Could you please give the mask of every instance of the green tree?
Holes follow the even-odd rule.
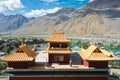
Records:
[[[89,42],[85,41],[78,41],[77,43],[78,47],[85,49],[86,49],[90,46]]]
[[[7,68],[7,63],[5,62],[0,62],[0,71]]]
[[[111,65],[111,67],[116,67],[114,68],[120,67],[120,62],[116,61],[109,61],[109,65]]]
[[[5,47],[4,48],[4,52],[7,54],[9,54],[12,48],[13,47],[7,46]]]
[[[116,47],[117,51],[118,50],[120,49],[120,45],[119,43]]]

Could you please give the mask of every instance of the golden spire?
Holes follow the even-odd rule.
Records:
[[[96,42],[94,41],[92,44],[92,45],[97,46],[98,46]]]
[[[22,40],[21,43],[20,47],[26,46],[25,42]]]

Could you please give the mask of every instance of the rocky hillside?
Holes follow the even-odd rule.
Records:
[[[120,7],[120,3],[119,0],[94,0],[94,1],[90,3],[85,6],[86,8],[97,9],[103,9],[112,8],[116,8]]]
[[[120,1],[118,0],[94,0],[94,1],[83,7],[82,9],[87,11],[88,12],[93,12],[93,11],[98,13],[102,15],[106,15],[108,17],[112,18],[116,18],[120,17],[119,13],[120,15]]]
[[[21,15],[16,14],[18,15],[12,15],[6,16],[2,14],[0,14],[0,33],[5,32],[7,32],[18,29],[20,27],[25,23],[29,21],[30,19],[27,18]]]
[[[95,36],[106,37],[119,37],[120,35],[120,27],[119,29],[120,21],[120,5],[119,7],[120,1],[118,0],[94,0],[94,1],[79,9],[67,8],[60,9],[60,10],[55,13],[49,14],[33,20],[25,24],[14,32],[14,34],[52,34],[54,30],[60,31],[64,31],[67,35],[74,36],[92,36],[97,37]]]

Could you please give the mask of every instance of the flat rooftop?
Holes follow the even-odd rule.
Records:
[[[4,71],[7,72],[31,72],[29,71],[33,72],[46,71],[107,71],[110,69],[95,69],[91,67],[91,68],[83,66],[84,65],[71,65],[73,66],[67,65],[56,65],[52,66],[47,66],[49,67],[45,66],[36,66],[25,69],[13,69],[9,68]]]

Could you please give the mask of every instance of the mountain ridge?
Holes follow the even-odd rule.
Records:
[[[72,8],[65,8],[61,9],[54,13],[45,15],[45,16],[40,17],[30,21],[26,23],[14,31],[12,34],[42,34],[40,35],[47,34],[51,34],[55,31],[63,31],[67,34],[65,35],[74,36],[80,36],[97,37],[113,37],[120,38],[120,27],[119,29],[120,21],[120,6],[117,4],[120,4],[120,1],[118,0],[94,0],[93,2],[89,3],[81,8],[76,9]]]
[[[116,8],[120,8],[119,6],[117,6],[115,7],[115,4],[119,4],[120,2],[117,0],[96,0],[79,9],[67,8],[65,8],[61,9],[55,13],[49,14],[41,17],[31,22],[29,22],[25,24],[20,28],[13,33],[16,33],[21,34],[22,31],[22,34],[52,34],[52,32],[57,31],[63,31],[67,34],[65,35],[74,36],[92,36],[109,37],[119,37],[120,33],[119,30],[119,26],[115,24],[117,23],[115,22],[119,22],[120,19],[115,19],[120,17],[119,15],[120,11],[115,9]],[[106,3],[110,3],[109,5],[107,4],[106,6]],[[106,11],[106,8],[110,8],[108,9]],[[28,24],[32,24],[31,26]],[[110,6],[114,5],[113,7]],[[100,5],[97,4],[100,3]],[[28,30],[30,31],[25,31]],[[100,6],[101,4],[101,8]]]
[[[12,31],[17,29],[27,22],[31,20],[32,19],[29,19],[25,17],[24,16],[19,14],[13,15],[8,15],[0,14],[0,31],[1,33],[4,32],[2,33]]]

